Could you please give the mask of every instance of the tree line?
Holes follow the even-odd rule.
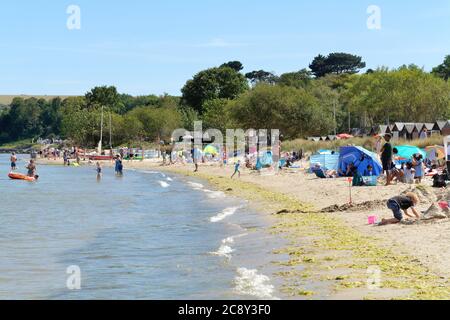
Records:
[[[213,128],[223,130],[228,128],[257,129],[279,129],[285,139],[291,139],[345,132],[354,127],[365,127],[392,122],[433,122],[437,120],[450,118],[450,56],[446,57],[443,63],[429,72],[415,65],[405,65],[395,69],[381,67],[361,72],[367,65],[361,57],[346,53],[332,53],[327,56],[318,55],[307,68],[279,75],[264,69],[243,73],[244,66],[238,61],[232,61],[199,72],[183,86],[180,97],[166,95],[160,96],[152,95],[135,97],[118,93],[116,88],[111,86],[95,87],[83,96],[63,99],[55,98],[49,101],[33,98],[15,98],[10,105],[0,108],[0,143],[33,138],[51,138],[58,137],[72,140],[76,145],[95,146],[100,137],[100,123],[102,108],[105,116],[104,132],[111,132],[114,145],[133,144],[144,141],[154,143],[169,141],[173,130],[179,128],[192,129],[194,120],[202,120],[204,129]]]

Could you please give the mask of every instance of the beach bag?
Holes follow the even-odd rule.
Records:
[[[363,178],[364,184],[365,186],[369,186],[372,187],[377,186],[378,180],[377,182],[377,177],[375,176],[366,176],[364,177]]]
[[[436,174],[438,175],[433,176],[433,188],[443,188],[447,186],[446,181],[447,175],[443,175]]]

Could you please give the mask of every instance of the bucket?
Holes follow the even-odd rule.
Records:
[[[369,216],[368,219],[368,223],[369,225],[373,225],[376,224],[377,218],[376,216]]]
[[[439,203],[439,207],[443,210],[445,210],[449,208],[449,203],[444,201],[440,202]]]

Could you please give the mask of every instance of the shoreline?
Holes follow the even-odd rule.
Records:
[[[302,193],[286,192],[281,191],[282,180],[299,179],[293,175],[262,176],[249,174],[245,170],[241,179],[231,180],[232,167],[222,168],[211,166],[200,166],[200,173],[193,173],[192,166],[162,166],[156,162],[141,161],[125,162],[125,169],[148,169],[179,174],[207,181],[217,189],[226,193],[249,201],[252,206],[276,217],[278,221],[271,229],[272,233],[289,241],[289,246],[274,251],[274,264],[280,268],[276,275],[284,283],[281,289],[284,295],[296,299],[448,299],[450,295],[450,286],[447,277],[438,266],[434,265],[432,260],[427,260],[413,248],[405,248],[400,241],[393,241],[392,234],[396,235],[400,230],[403,235],[421,226],[395,226],[384,228],[369,227],[361,222],[367,218],[367,209],[349,210],[330,212],[321,212],[332,200],[337,207],[342,204],[329,198],[312,205],[301,199]],[[376,190],[375,197],[382,198],[399,192],[407,186],[403,185]],[[380,286],[374,289],[368,287],[369,271],[374,269],[381,274]],[[354,194],[358,204],[368,191]],[[322,187],[321,195],[333,193],[333,189]],[[315,180],[312,182],[303,181],[308,187],[315,183],[320,184],[324,181]],[[334,181],[336,183],[345,185],[345,181]],[[432,224],[433,228],[439,228],[440,224]],[[52,159],[44,164],[55,164]],[[304,194],[305,199],[315,199]],[[387,212],[381,208],[376,210]],[[450,224],[442,224],[446,228]],[[286,261],[285,256],[291,257]]]

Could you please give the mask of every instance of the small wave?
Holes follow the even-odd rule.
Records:
[[[214,223],[218,222],[223,220],[229,216],[234,215],[239,208],[240,207],[230,207],[232,208],[227,208],[225,209],[219,214],[215,216],[210,218],[210,221]]]
[[[172,178],[168,177],[165,179],[170,182],[174,181],[173,180]]]
[[[234,244],[234,243],[237,238],[241,238],[244,237],[248,235],[246,232],[245,234],[243,234],[235,236],[229,237],[223,240],[222,239],[222,244],[226,245],[227,244]]]
[[[222,243],[225,245],[226,244],[233,244],[235,240],[235,239],[234,237],[230,237],[228,238],[227,238],[223,240],[222,239]]]
[[[189,182],[188,181],[188,186],[189,184],[192,188],[197,189],[203,189],[204,187],[203,185],[199,183]]]
[[[166,175],[164,173],[160,173],[160,175],[164,178],[166,178]]]
[[[159,181],[159,185],[160,184],[162,188],[166,188],[170,187],[170,184],[166,183],[168,182],[163,181]]]
[[[159,172],[153,171],[143,171],[143,173],[150,174],[159,174]]]
[[[277,299],[273,297],[274,290],[274,286],[270,282],[270,278],[264,275],[259,274],[257,270],[244,268],[239,268],[237,271],[238,275],[235,279],[235,290],[240,294],[256,297],[262,299]]]
[[[203,191],[208,195],[206,196],[212,199],[222,198],[225,197],[225,193],[220,191],[214,191],[206,189],[203,189]]]
[[[224,244],[220,246],[220,247],[216,252],[212,252],[213,256],[214,255],[225,257],[229,259],[231,259],[231,255],[234,251],[231,247]]]

